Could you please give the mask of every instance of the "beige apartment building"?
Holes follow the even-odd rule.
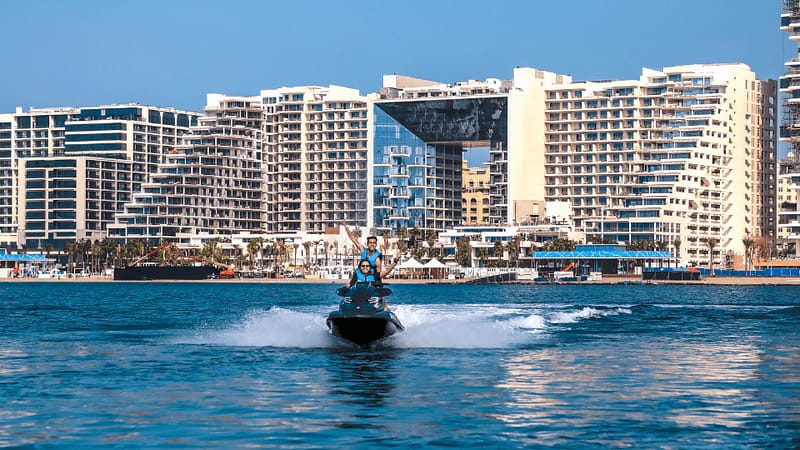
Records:
[[[780,29],[788,33],[794,47],[795,57],[785,62],[786,71],[780,79],[780,91],[782,95],[783,116],[780,131],[780,140],[786,144],[790,150],[787,158],[781,163],[778,181],[779,206],[777,226],[778,247],[790,256],[797,257],[797,248],[800,241],[800,207],[797,203],[797,192],[800,187],[800,142],[800,0],[785,0],[781,21]]]
[[[776,248],[782,254],[796,257],[797,241],[800,234],[800,211],[798,211],[798,189],[800,185],[800,162],[794,153],[790,152],[786,158],[780,161],[777,179],[777,193],[778,215],[777,237]]]
[[[546,105],[545,166],[546,201],[567,200],[573,207],[573,225],[596,241],[629,242],[648,240],[665,244],[670,250],[679,251],[680,261],[704,265],[709,262],[712,238],[715,263],[725,265],[744,252],[742,239],[749,236],[774,236],[776,164],[776,84],[774,80],[760,81],[745,64],[715,64],[667,67],[662,70],[644,69],[639,80],[569,83],[548,88]]]
[[[117,224],[110,226],[111,237],[120,240],[140,239],[155,242],[165,238],[185,244],[195,235],[226,236],[244,232],[265,233],[324,232],[346,219],[354,226],[365,226],[367,210],[367,128],[366,100],[356,90],[335,86],[325,88],[310,86],[263,90],[258,96],[244,97],[209,94],[205,115],[182,144],[176,146],[159,170],[118,216]]]
[[[336,226],[345,218],[352,226],[367,226],[368,194],[367,188],[368,164],[367,146],[368,135],[367,98],[360,95],[358,90],[333,85],[326,87],[295,87],[261,91],[260,95],[265,112],[264,149],[266,208],[265,231],[271,233],[306,231],[321,232]]]
[[[108,227],[110,237],[121,242],[137,239],[156,245],[163,239],[185,244],[195,235],[229,236],[242,231],[258,232],[262,230],[264,216],[262,156],[262,136],[264,113],[259,97],[231,97],[215,94],[209,94],[205,116],[199,118],[199,124],[169,151],[157,170],[116,216],[116,222]]]
[[[485,225],[489,223],[489,203],[490,205],[489,186],[490,178],[489,173],[489,169],[485,167],[469,167],[468,162],[464,159],[462,169],[462,216],[466,225]]]

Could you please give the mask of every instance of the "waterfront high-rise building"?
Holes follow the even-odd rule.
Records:
[[[2,191],[0,202],[11,210],[11,219],[3,215],[3,245],[42,248],[47,245],[57,249],[81,239],[97,240],[106,236],[106,227],[114,221],[114,216],[157,168],[178,140],[196,121],[197,114],[173,109],[127,104],[80,108],[59,108],[33,109],[0,116],[0,128],[11,135],[10,141],[0,142],[0,146],[11,147],[5,152],[0,151],[0,160],[12,181],[4,181],[12,187]],[[0,130],[0,140],[6,135]]]
[[[467,160],[465,159],[462,166],[462,217],[466,225],[487,225],[489,222],[489,204],[490,200],[489,191],[490,178],[488,168],[484,167],[470,167]]]
[[[496,225],[520,225],[546,222],[544,204],[569,205],[572,226],[591,241],[632,242],[651,241],[679,251],[683,263],[729,262],[743,253],[742,238],[776,236],[776,81],[760,81],[746,64],[732,63],[644,69],[638,80],[575,81],[569,76],[527,68],[515,68],[512,80],[491,79],[448,84],[395,75],[386,76],[380,93],[362,97],[357,90],[336,86],[283,87],[244,98],[209,94],[205,117],[171,109],[121,105],[0,115],[0,193],[19,200],[0,201],[0,208],[16,208],[16,223],[2,225],[29,247],[102,237],[106,231],[119,240],[189,239],[190,234],[225,235],[242,232],[324,232],[345,220],[374,234],[393,233],[402,228],[439,231],[474,222]],[[469,181],[463,161],[468,148],[486,148],[480,214],[472,215]]]
[[[39,157],[56,157],[64,154],[65,138],[65,122],[79,114],[78,108],[32,108],[28,113],[23,113],[21,108],[17,108],[16,113],[0,114],[0,246],[18,247],[19,215],[19,200],[20,184],[19,171],[20,163],[24,158]]]
[[[777,239],[776,246],[779,253],[788,256],[796,256],[798,240],[800,240],[800,208],[798,208],[798,190],[800,190],[800,160],[793,152],[789,152],[788,156],[779,162],[779,171],[777,179],[777,198],[778,212]]]
[[[796,255],[798,244],[800,244],[800,207],[796,202],[797,193],[800,188],[800,0],[784,0],[780,29],[789,33],[789,38],[793,43],[795,57],[785,62],[786,71],[780,79],[780,91],[782,95],[782,121],[780,129],[780,140],[788,146],[789,150],[788,158],[781,162],[778,188],[784,199],[781,200],[778,215],[778,246],[790,250],[790,254]]]
[[[678,248],[683,261],[706,264],[713,249],[715,263],[726,263],[726,257],[743,253],[742,239],[751,236],[774,236],[776,157],[775,117],[776,113],[776,83],[772,80],[760,82],[745,64],[714,64],[667,67],[660,71],[645,69],[639,80],[571,83],[549,89],[546,110],[546,200],[568,200],[573,206],[573,224],[594,239],[615,242],[632,242],[650,240]]]
[[[684,262],[707,263],[712,249],[717,263],[743,251],[742,239],[751,236],[775,236],[776,124],[776,82],[758,80],[748,66],[736,63],[668,67],[661,70],[644,69],[639,80],[576,82],[567,76],[518,67],[511,82],[493,79],[446,85],[406,77],[386,76],[381,98],[374,103],[374,225],[387,230],[408,227],[439,230],[464,222],[461,207],[461,154],[467,146],[483,145],[489,148],[490,196],[490,223],[535,222],[539,205],[552,201],[570,202],[574,227],[594,241],[628,242],[651,241],[678,249]]]
[[[323,232],[345,219],[355,226],[365,226],[367,211],[367,101],[357,90],[336,86],[323,87],[307,86],[265,90],[253,97],[231,97],[215,94],[209,95],[207,114],[192,131],[190,146],[177,146],[175,155],[171,154],[162,168],[126,208],[112,228],[112,237],[116,239],[145,239],[152,242],[162,238],[185,240],[192,234],[226,235],[243,232],[283,233],[288,232]],[[256,179],[256,167],[261,178]],[[206,175],[198,179],[197,172]]]
[[[259,97],[233,97],[211,94],[208,98],[205,116],[199,118],[199,125],[192,127],[190,134],[184,136],[163,156],[164,160],[150,178],[116,216],[116,222],[108,227],[111,238],[122,242],[136,239],[156,245],[164,238],[177,243],[189,241],[189,236],[203,234],[218,236],[230,235],[244,231],[259,232],[263,230],[264,212],[264,200],[262,160],[262,136],[264,114]]]
[[[368,196],[367,186],[368,168],[367,146],[368,136],[367,98],[360,95],[358,90],[333,85],[328,87],[288,87],[260,92],[265,111],[264,148],[266,187],[266,210],[265,231],[274,233],[303,231],[322,232],[339,224],[344,218],[353,226],[367,226]]]
[[[554,84],[569,82],[571,77],[527,68],[515,68],[513,80],[487,79],[448,84],[395,75],[385,75],[380,97],[373,102],[371,152],[373,167],[370,190],[373,196],[370,226],[386,232],[403,228],[437,231],[451,228],[466,222],[462,215],[462,162],[464,150],[471,147],[488,148],[489,196],[488,222],[496,225],[517,223],[531,214],[532,205],[540,205],[544,196],[544,116],[545,88]]]

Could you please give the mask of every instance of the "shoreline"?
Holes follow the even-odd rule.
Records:
[[[582,281],[558,283],[554,285],[726,285],[768,286],[773,285],[800,285],[800,277],[730,277],[720,276],[705,278],[696,281],[688,280],[642,280],[641,276],[625,276],[609,275],[598,281]],[[295,284],[300,283],[342,285],[346,284],[347,280],[324,279],[314,278],[244,278],[222,279],[192,280],[167,279],[161,280],[115,280],[105,277],[92,277],[88,278],[2,278],[0,282],[66,282],[70,283],[81,282],[150,283],[156,282],[175,283],[236,283]],[[448,279],[437,280],[423,279],[388,279],[385,284],[421,284],[444,285],[473,284],[480,285],[525,284],[539,284],[529,280],[493,283],[473,283],[474,279],[467,278],[454,280]]]

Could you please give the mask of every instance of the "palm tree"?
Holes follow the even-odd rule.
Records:
[[[90,272],[94,273],[98,272],[100,261],[103,255],[103,247],[100,240],[95,240],[92,244],[90,250],[91,255],[90,262]]]
[[[428,256],[429,258],[433,256],[434,245],[436,241],[436,235],[434,231],[432,230],[428,230],[425,234],[425,241],[428,245],[427,250],[428,248]]]
[[[488,250],[485,248],[481,248],[479,251],[479,259],[481,263],[481,267],[484,267],[486,261],[488,257]]]
[[[517,262],[519,251],[519,244],[520,236],[516,235],[513,239],[507,242],[504,249],[508,252],[509,260],[510,262],[515,263]]]
[[[716,239],[712,238],[705,238],[705,242],[709,250],[709,276],[713,277],[714,276],[714,252],[717,243]]]
[[[408,231],[406,227],[402,227],[397,230],[396,234],[398,239],[397,242],[398,254],[401,255],[405,253],[406,244],[407,242],[406,240],[408,235]]]
[[[92,244],[90,240],[84,238],[76,242],[76,255],[78,260],[85,269],[86,265],[86,262],[89,258],[89,254],[92,248]]]
[[[76,251],[76,243],[67,243],[64,247],[64,252],[67,256],[67,272],[71,274],[72,272],[72,268]]]
[[[241,268],[243,260],[242,247],[238,244],[234,244],[232,251],[231,258],[235,267]]]
[[[297,251],[300,246],[300,244],[294,243],[293,245],[292,243],[293,253],[293,266],[297,267]]]
[[[268,250],[268,256],[267,258],[271,265],[270,267],[274,270],[275,263],[276,263],[275,259],[276,241],[273,239],[269,239],[264,241],[263,247]]]
[[[422,234],[422,230],[419,229],[419,227],[415,226],[409,233],[413,241],[413,246],[415,249],[418,248],[420,239]]]
[[[320,245],[324,244],[324,240],[315,240],[317,241],[312,241],[312,243],[314,250],[314,265],[315,263],[318,267],[319,265],[319,260],[318,256],[319,250]],[[324,245],[323,245],[323,251],[325,247]]]
[[[576,242],[568,239],[560,238],[555,238],[555,239],[545,242],[543,246],[543,251],[574,251],[576,247]]]
[[[675,249],[676,265],[676,267],[680,265],[680,252],[681,240],[678,238],[673,241],[673,245]]]
[[[122,257],[126,266],[133,260],[144,255],[144,242],[135,239],[127,242],[121,249]]]
[[[456,259],[459,265],[465,267],[469,267],[471,262],[470,253],[470,241],[468,237],[460,237],[457,242],[456,255]]]
[[[201,257],[212,262],[217,262],[221,255],[221,249],[218,245],[219,241],[219,238],[215,238],[204,243],[203,248],[198,252],[200,257]]]
[[[501,262],[502,261],[504,260],[503,249],[504,251],[504,244],[500,241],[496,241],[494,244],[493,253],[496,258],[495,262],[499,267]]]
[[[753,238],[748,236],[742,239],[742,242],[745,248],[745,270],[746,272],[750,270],[750,266],[752,261],[752,252],[755,241]]]
[[[304,241],[302,244],[303,247],[305,252],[304,255],[304,263],[306,266],[310,264],[310,251],[312,243],[311,241]]]
[[[255,255],[259,253],[262,247],[263,242],[263,238],[257,237],[259,238],[253,238],[249,240],[247,245],[247,249],[250,265],[251,270],[255,267]]]

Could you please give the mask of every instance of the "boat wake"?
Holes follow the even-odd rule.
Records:
[[[551,306],[500,307],[496,305],[472,304],[468,305],[400,305],[392,308],[405,326],[406,330],[383,341],[380,346],[394,348],[449,348],[460,349],[489,348],[510,348],[544,341],[557,329],[591,319],[622,314],[631,314],[630,309],[623,307],[599,308],[580,306],[555,308]],[[325,324],[325,317],[329,310],[298,311],[277,307],[266,310],[252,310],[240,322],[227,325],[220,329],[196,331],[193,336],[178,339],[176,343],[187,344],[262,347],[310,348],[329,348],[340,347],[346,344],[331,335]]]
[[[254,310],[249,312],[242,321],[217,330],[198,330],[195,336],[188,339],[182,339],[177,343],[196,344],[206,344],[230,346],[317,348],[322,347],[330,347],[333,341],[331,336],[325,324],[324,317],[319,313],[293,311],[285,308],[274,307],[267,310]]]

